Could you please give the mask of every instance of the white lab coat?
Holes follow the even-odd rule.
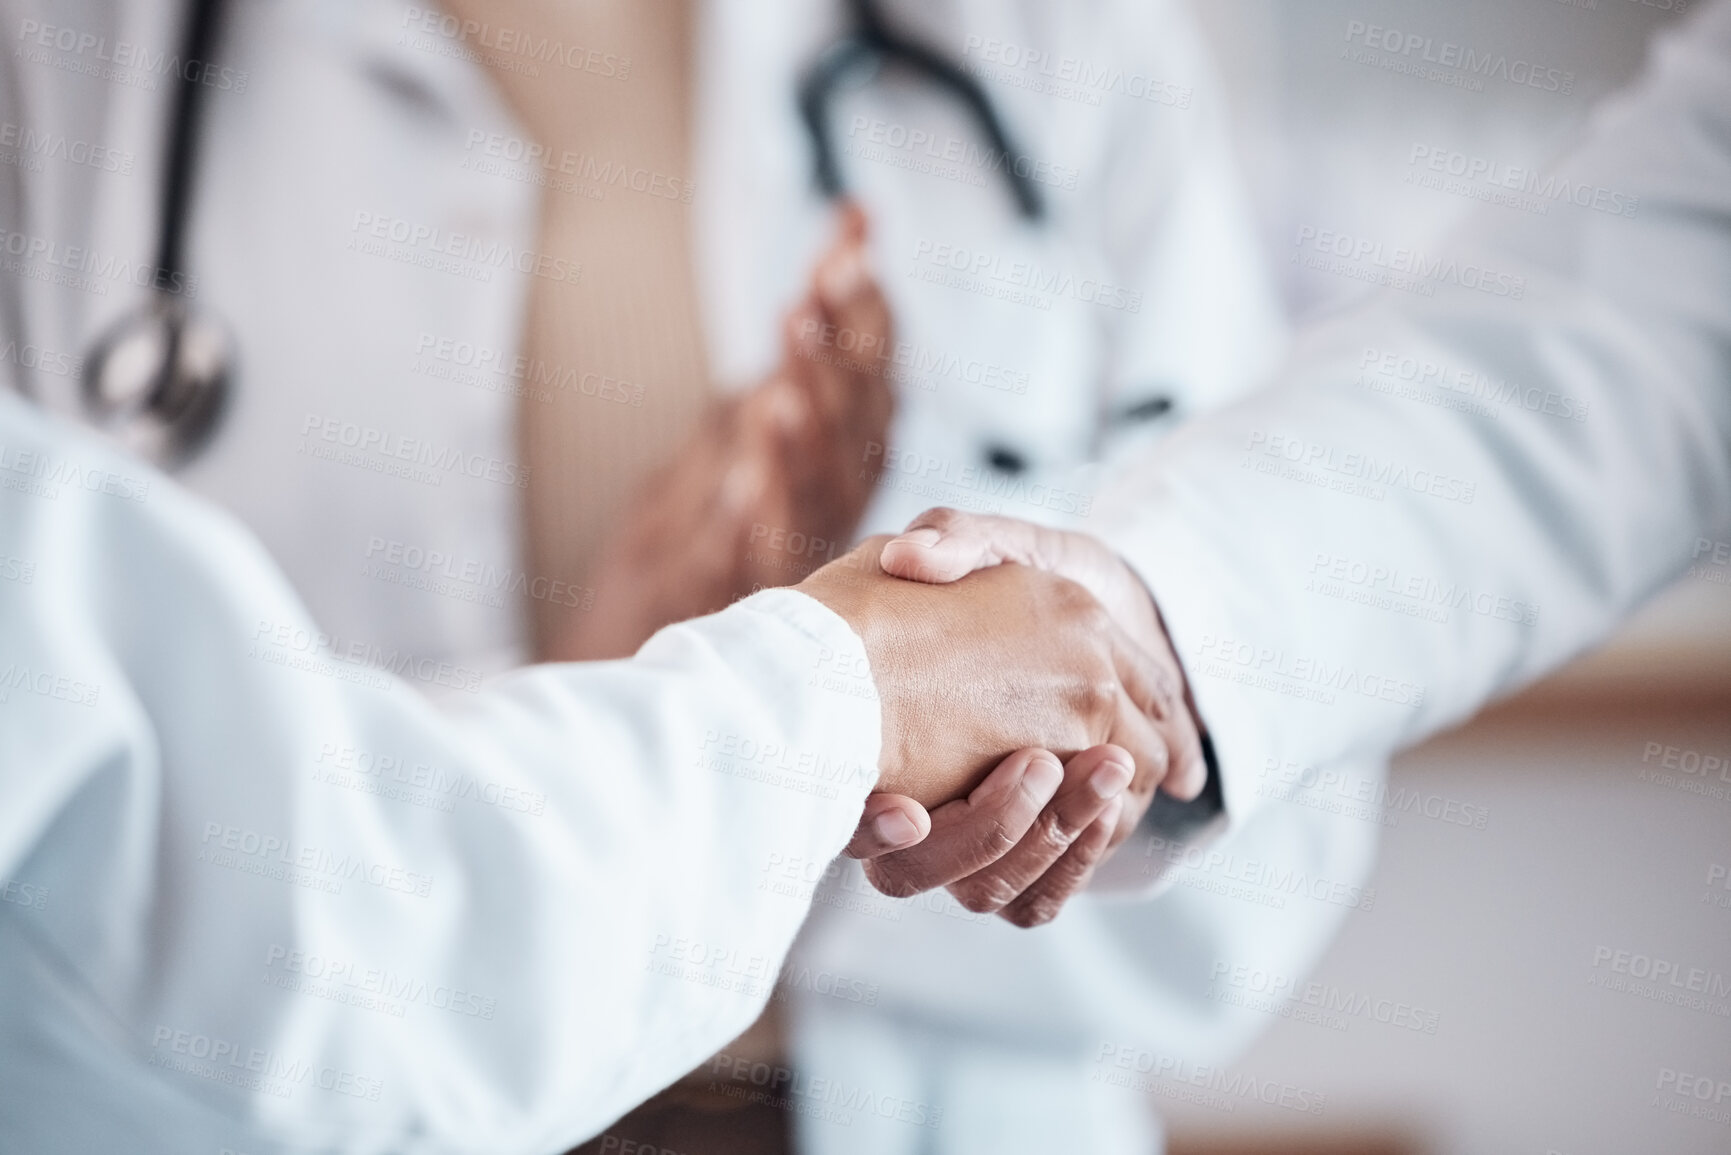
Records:
[[[596,1131],[731,1039],[762,1011],[811,894],[776,882],[779,863],[832,858],[848,838],[876,774],[880,719],[871,696],[832,690],[821,673],[864,668],[865,651],[843,621],[804,595],[776,590],[659,635],[631,662],[533,668],[481,686],[483,654],[514,640],[515,576],[458,559],[438,573],[372,536],[421,549],[453,513],[472,525],[479,551],[516,494],[505,468],[509,410],[487,393],[405,372],[422,331],[509,342],[523,293],[517,276],[404,276],[404,261],[345,252],[359,211],[522,244],[532,225],[519,188],[453,175],[467,126],[499,115],[493,96],[464,62],[394,44],[399,11],[346,4],[235,5],[231,83],[214,93],[193,255],[201,292],[237,328],[245,363],[231,428],[187,479],[241,512],[251,528],[143,464],[17,398],[13,385],[60,405],[78,354],[108,319],[139,299],[132,272],[150,259],[149,194],[166,86],[152,77],[176,25],[159,4],[7,4],[0,123],[31,130],[0,167],[0,336],[9,388],[0,393],[0,1102],[0,1147],[29,1152],[557,1152]],[[416,391],[450,388],[444,405],[416,406]],[[344,446],[349,425],[386,431]],[[117,172],[84,162],[113,147]]]
[[[941,503],[1099,532],[1100,461],[1141,455],[1176,425],[1248,391],[1284,350],[1282,316],[1228,141],[1224,95],[1184,3],[891,4],[895,24],[967,65],[989,94],[1047,201],[1047,221],[1033,227],[1018,219],[978,128],[950,95],[893,71],[838,98],[831,115],[842,173],[873,219],[873,254],[899,329],[889,364],[900,407],[883,457],[864,463],[885,472],[865,530],[895,532],[919,511]],[[873,994],[868,1004],[813,992],[795,998],[792,1043],[797,1066],[817,1078],[922,1107],[910,1117],[867,1110],[799,1111],[794,1117],[804,1152],[1145,1152],[1157,1146],[1157,1124],[1146,1098],[1101,1080],[1103,1044],[1211,1064],[1229,1055],[1267,1019],[1210,998],[1211,963],[1251,954],[1294,975],[1306,970],[1347,911],[1374,903],[1361,893],[1373,842],[1363,823],[1339,832],[1327,815],[1294,807],[1236,831],[1221,851],[1342,886],[1341,901],[1219,898],[1200,876],[1156,899],[1171,854],[1199,843],[1141,834],[1102,869],[1095,893],[1034,934],[965,911],[941,893],[900,904],[874,895],[854,863],[834,863],[795,958],[800,966],[858,976]],[[827,205],[813,191],[810,148],[791,97],[801,73],[839,30],[841,6],[722,0],[705,8],[696,203],[711,334],[724,375],[749,382],[775,364],[775,313],[796,295],[828,227]],[[1008,449],[1029,465],[1020,475],[989,468],[990,450]],[[1169,409],[1140,423],[1111,416],[1159,397]],[[1381,773],[1371,761],[1353,771],[1373,783]],[[1090,281],[1122,293],[1083,291]]]
[[[1644,198],[1634,221],[1561,218],[1481,242],[1534,279],[1524,306],[1468,294],[1367,309],[1308,351],[1278,412],[1280,433],[1361,453],[1365,446],[1477,479],[1475,503],[1455,510],[1399,488],[1365,506],[1240,468],[1264,410],[1228,411],[1165,443],[1147,470],[1106,486],[1083,475],[1059,491],[1100,496],[1084,526],[1107,535],[1154,586],[1219,745],[1231,832],[1156,901],[1081,904],[1033,936],[963,919],[943,900],[896,904],[859,893],[856,874],[832,879],[819,908],[865,915],[816,925],[795,973],[848,979],[795,985],[797,1055],[827,1081],[803,1104],[848,1115],[846,1127],[797,1113],[812,1150],[1132,1150],[1149,1132],[1137,1078],[1159,1095],[1209,1089],[1217,1066],[1265,1017],[1209,997],[1220,962],[1300,972],[1362,891],[1372,842],[1365,822],[1313,819],[1333,797],[1285,781],[1313,768],[1376,786],[1385,753],[1562,659],[1676,569],[1694,535],[1726,522],[1725,365],[1710,341],[1728,260],[1712,214],[1724,212],[1725,17],[1717,11],[1671,59],[1670,78],[1636,115],[1634,161],[1614,159],[1622,140],[1577,163],[1609,167]],[[460,682],[505,663],[520,634],[520,599],[483,595],[516,587],[508,486],[446,474],[440,487],[378,476],[379,454],[338,462],[306,453],[368,428],[508,463],[510,373],[460,373],[462,353],[439,356],[442,338],[509,350],[522,282],[425,276],[406,265],[424,254],[346,252],[359,212],[532,245],[531,200],[520,186],[462,169],[469,126],[508,123],[476,70],[405,31],[400,7],[309,3],[237,7],[235,42],[254,83],[218,103],[193,255],[206,294],[239,330],[249,372],[229,431],[186,481],[239,513],[279,561],[325,633],[462,667]],[[914,485],[888,489],[873,517],[881,526],[936,500],[963,504],[986,485],[974,468],[985,436],[1025,454],[1039,477],[1062,476],[1098,445],[1052,370],[1126,396],[1170,389],[1182,412],[1231,395],[1276,338],[1172,341],[1186,326],[1136,325],[1064,300],[1041,326],[998,323],[973,351],[969,331],[935,332],[907,354],[925,403],[905,405],[896,441],[941,461],[937,494]],[[1511,413],[1493,427],[1350,388],[1366,344],[1404,344],[1565,385],[1594,416],[1577,429]],[[1376,562],[1542,608],[1533,627],[1457,611],[1441,626],[1313,596],[1302,588],[1318,555]],[[1191,328],[1237,304],[1261,316],[1253,273],[1193,280],[1163,273],[1158,212],[1125,231],[1139,246],[1081,242],[1044,262],[1080,277],[1101,261],[1125,263],[1114,284],[1166,281],[1167,311],[1204,301]],[[148,260],[149,186],[57,166],[33,206],[57,237],[91,205],[108,249]],[[761,285],[740,287],[740,325],[715,325],[723,365],[742,378],[765,363],[753,316],[773,316],[814,243],[820,217],[811,205],[781,222],[800,229]],[[5,302],[7,322],[52,353],[76,353],[123,299],[47,289],[34,278]],[[48,91],[78,92],[63,64],[30,72],[31,116],[72,107],[136,146],[139,169],[152,168],[159,101],[41,102]],[[1007,84],[991,91],[1056,152],[1052,165],[1103,154],[1104,116],[1048,126]],[[1243,656],[1289,691],[1326,663],[1349,661],[1358,674],[1327,710],[1234,679]],[[1028,417],[1002,405],[969,405],[946,367],[977,362],[1027,382]],[[886,214],[877,245],[896,294],[931,306],[946,288],[910,278],[900,212]],[[985,186],[917,187],[920,197],[966,196],[969,229],[1014,229]],[[761,180],[803,182],[800,146],[733,135],[732,148],[762,148]],[[1030,6],[1025,41],[1062,45],[1098,26]],[[722,22],[705,34],[709,67],[746,48],[771,61],[788,46],[736,44]],[[894,197],[888,161],[843,155],[867,195]],[[829,852],[777,860],[778,881],[799,894]],[[1125,176],[1102,186],[1134,224],[1148,178]],[[1426,690],[1420,708],[1362,693],[1365,675]],[[940,98],[891,87],[860,97],[955,115]],[[1011,264],[1047,240],[976,241]],[[968,29],[1015,28],[1020,16],[969,10]],[[1017,496],[1001,508],[1028,516],[1078,514]],[[727,195],[723,170],[703,169],[699,199]],[[1167,851],[1144,840],[1128,864],[1160,866]],[[1515,322],[1543,318],[1544,341],[1522,345]],[[460,541],[445,532],[452,500],[468,504]],[[1595,291],[1571,295],[1557,271],[1584,272]],[[1673,254],[1657,284],[1645,254],[1656,244]],[[1190,128],[1170,145],[1206,150],[1208,135]],[[1472,556],[1487,536],[1511,542],[1499,557]],[[1118,159],[1161,167],[1152,147]],[[44,394],[65,382],[50,371],[33,374]],[[1087,46],[1110,59],[1131,41]],[[1629,378],[1654,383],[1632,401]],[[1236,359],[1209,370],[1210,350]]]
[[[1669,39],[1656,79],[1597,118],[1594,140],[1558,170],[1560,177],[1639,199],[1632,218],[1567,204],[1548,217],[1482,222],[1450,243],[1435,298],[1376,298],[1308,338],[1271,393],[1201,418],[1158,445],[1088,442],[1107,396],[1160,383],[1187,417],[1241,389],[1268,341],[1255,324],[1222,342],[1220,327],[1260,316],[1256,270],[1233,258],[1252,231],[1237,210],[1209,84],[1180,9],[959,5],[900,9],[902,21],[954,52],[1011,59],[1010,45],[1049,54],[1011,87],[1001,67],[988,88],[1033,156],[1078,166],[1084,195],[1055,195],[1065,262],[1109,262],[1122,283],[1149,284],[1147,314],[1089,325],[1083,308],[1015,309],[918,278],[930,240],[993,255],[1031,251],[996,190],[909,172],[920,150],[890,148],[841,158],[879,222],[876,253],[913,354],[952,341],[976,358],[1068,367],[1050,390],[996,398],[946,379],[931,393],[906,389],[895,435],[905,448],[872,515],[878,530],[935,501],[1078,525],[1116,546],[1153,589],[1219,750],[1226,828],[1184,844],[1142,835],[1112,862],[1115,883],[1162,881],[1165,893],[1078,901],[1053,925],[1028,935],[935,898],[905,905],[872,900],[853,864],[837,865],[794,958],[813,967],[850,968],[873,984],[870,1008],[812,995],[796,1002],[795,1053],[804,1070],[924,1106],[937,1128],[856,1110],[838,1122],[807,1111],[797,1117],[805,1152],[1148,1151],[1150,1098],[1245,1098],[1321,1113],[1321,1097],[1229,1067],[1234,1055],[1297,985],[1345,916],[1377,905],[1369,873],[1378,825],[1428,801],[1385,785],[1385,758],[1588,646],[1686,564],[1698,538],[1719,536],[1731,512],[1727,275],[1731,275],[1730,12],[1721,5]],[[718,331],[745,372],[768,363],[763,323],[814,246],[785,223],[811,220],[792,193],[807,161],[786,109],[773,138],[726,131],[769,109],[810,42],[800,20],[785,12],[726,43],[709,109],[704,192],[721,192],[705,232],[734,278],[746,253],[782,254],[767,283],[726,298]],[[1038,73],[1155,60],[1144,69],[1195,87],[1198,114],[1174,130],[1159,106],[1112,113],[1032,93]],[[1060,484],[1100,496],[1086,520],[1026,501],[979,501],[988,483],[961,473],[1003,440],[1035,462],[1040,481],[1094,451],[1109,459],[1108,477]],[[974,141],[978,134],[930,87],[880,82],[838,114],[838,138],[872,140],[876,121]]]

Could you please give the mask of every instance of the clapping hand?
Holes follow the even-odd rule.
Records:
[[[891,329],[889,307],[870,272],[866,251],[866,219],[856,206],[841,209],[837,238],[819,261],[805,296],[784,319],[782,364],[762,382],[745,393],[717,401],[672,463],[651,479],[631,504],[620,530],[607,545],[595,576],[596,610],[577,618],[552,655],[562,660],[593,660],[629,655],[663,625],[716,611],[757,589],[794,584],[822,563],[808,554],[774,549],[775,541],[846,543],[854,537],[874,480],[863,466],[870,443],[883,441],[894,405],[886,369]]]

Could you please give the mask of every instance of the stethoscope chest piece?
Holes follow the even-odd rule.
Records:
[[[121,439],[130,448],[170,467],[188,459],[206,444],[220,421],[232,384],[236,347],[227,327],[183,299],[157,293],[139,310],[124,316],[103,334],[86,358],[81,394],[89,420]]]
[[[118,441],[169,469],[184,463],[208,443],[219,422],[234,384],[236,345],[228,328],[181,292],[186,283],[184,249],[193,184],[198,128],[205,87],[197,70],[182,69],[174,99],[150,298],[104,331],[87,354],[81,379],[81,400],[86,416]],[[188,0],[180,61],[209,61],[225,0]]]

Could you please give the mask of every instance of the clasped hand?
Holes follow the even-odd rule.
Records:
[[[760,534],[810,542],[851,540],[873,488],[870,446],[884,442],[894,404],[887,366],[894,333],[888,302],[869,270],[864,213],[849,205],[805,292],[784,322],[782,363],[751,391],[719,401],[675,458],[639,495],[594,573],[598,612],[584,615],[551,656],[579,660],[629,655],[660,626],[721,608],[752,590],[792,582],[840,613],[864,640],[884,715],[881,775],[850,848],[879,890],[901,897],[944,885],[966,906],[1026,926],[1048,921],[1135,827],[1159,788],[1186,799],[1200,791],[1206,774],[1183,678],[1149,593],[1118,557],[1094,539],[1000,518],[931,510],[898,538],[878,538],[813,574],[808,559],[753,545]]]
[[[1046,923],[1091,877],[1100,862],[1132,833],[1158,789],[1187,800],[1202,791],[1207,771],[1185,682],[1150,594],[1122,560],[1094,538],[1017,521],[939,509],[920,516],[901,537],[873,539],[797,587],[837,610],[864,639],[882,704],[885,740],[878,785],[849,848],[878,890],[900,897],[944,885],[968,910],[998,914],[1020,927]],[[979,752],[1017,748],[1000,762],[981,766]]]

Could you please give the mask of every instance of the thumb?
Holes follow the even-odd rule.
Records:
[[[978,570],[1010,562],[1061,573],[1053,555],[1059,542],[1054,532],[1018,519],[963,513],[949,508],[935,508],[916,517],[901,535],[884,544],[879,561],[884,571],[896,577],[933,584],[950,583]]]
[[[909,847],[922,841],[930,833],[931,819],[925,808],[912,798],[895,794],[875,793],[867,797],[862,816],[855,833],[843,852],[851,858],[868,859]]]

